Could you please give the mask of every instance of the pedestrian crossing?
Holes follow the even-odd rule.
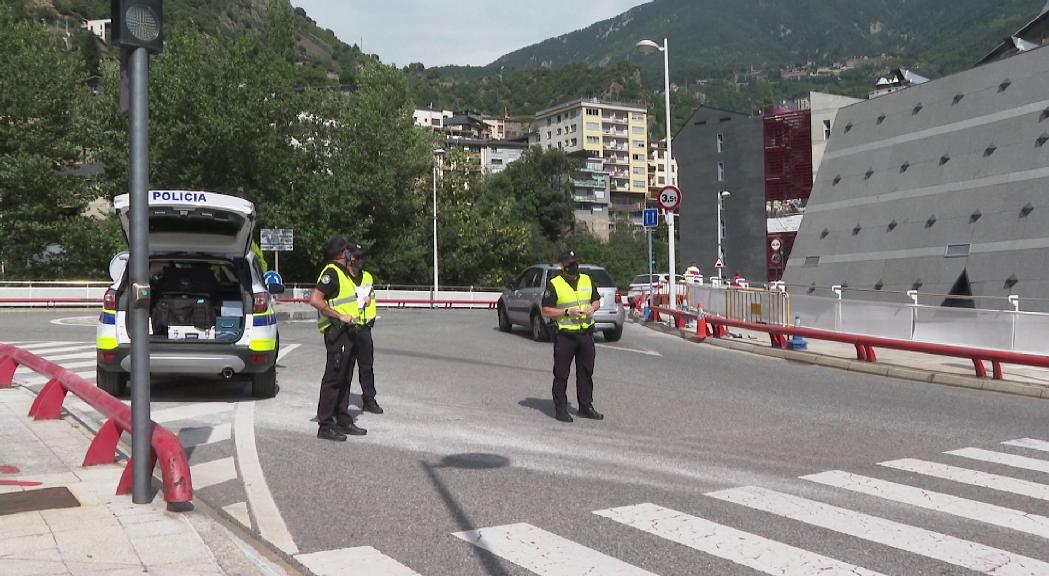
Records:
[[[752,485],[713,491],[700,496],[696,506],[705,513],[676,509],[649,502],[592,511],[611,527],[625,527],[665,541],[675,556],[690,557],[691,567],[673,574],[709,573],[694,567],[725,560],[739,567],[739,574],[865,576],[926,572],[911,568],[916,561],[940,565],[935,573],[951,574],[972,573],[1000,576],[1049,576],[1049,458],[1049,439],[1025,438],[1001,442],[999,451],[976,447],[947,451],[941,458],[977,464],[981,470],[930,460],[908,458],[871,463],[863,473],[831,470],[799,477],[806,498],[785,490]],[[538,576],[656,576],[660,570],[634,558],[632,563],[615,557],[613,541],[605,548],[589,526],[586,545],[537,525],[520,522],[451,533],[452,538]],[[298,554],[295,558],[318,576],[423,576],[411,566],[411,560],[367,546]],[[844,541],[850,545],[820,545],[817,551],[784,542],[783,523],[791,524],[790,534],[815,531],[805,542]],[[751,531],[740,529],[738,518],[756,516],[770,521]],[[890,556],[873,562],[870,549]],[[892,480],[877,477],[884,471],[894,476]],[[1006,543],[1000,547],[988,545],[987,541]],[[977,532],[967,528],[974,525],[985,527]],[[779,531],[768,528],[774,519]],[[1009,502],[993,502],[1004,495]],[[647,557],[660,557],[655,549]],[[961,489],[966,496],[951,493]]]

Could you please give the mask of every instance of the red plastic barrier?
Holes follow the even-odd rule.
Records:
[[[709,324],[714,337],[722,337],[727,326],[769,333],[773,347],[785,348],[789,336],[800,336],[804,338],[854,344],[858,360],[872,363],[877,361],[876,348],[886,348],[935,355],[970,359],[973,363],[977,377],[988,377],[984,361],[990,362],[992,366],[992,378],[998,380],[1003,379],[1002,363],[1049,368],[1049,356],[1044,356],[1007,351],[972,348],[953,345],[909,341],[801,327],[758,324],[705,314],[701,324]],[[684,316],[699,319],[698,315],[689,312],[660,308],[661,312],[679,317]],[[697,338],[701,340],[707,336],[707,327],[697,330]],[[701,330],[705,335],[699,336]]]
[[[66,369],[28,352],[10,345],[0,344],[0,387],[11,386],[13,375],[18,366],[24,366],[50,378],[31,406],[29,413],[34,419],[59,419],[66,393],[71,392],[108,418],[91,443],[83,464],[85,466],[113,463],[117,445],[122,433],[131,433],[131,410],[127,405]],[[178,437],[168,430],[153,422],[151,441],[152,451],[150,456],[154,464],[160,463],[164,497],[170,510],[186,510],[192,507],[192,482],[187,458]],[[117,495],[130,494],[131,488],[132,460],[129,458],[117,488]]]

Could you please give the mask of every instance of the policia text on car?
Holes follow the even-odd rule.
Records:
[[[557,335],[554,343],[553,394],[556,419],[565,422],[572,422],[574,418],[568,413],[567,382],[573,358],[576,364],[576,386],[580,417],[601,420],[604,416],[595,410],[593,404],[593,376],[596,352],[593,338],[594,314],[599,307],[601,298],[590,277],[580,272],[575,252],[568,249],[559,256],[562,274],[551,279],[548,283],[543,301],[543,316],[556,321]]]
[[[318,438],[340,441],[346,440],[347,435],[364,435],[367,431],[356,426],[348,410],[351,382],[354,364],[359,363],[359,374],[363,395],[363,410],[381,415],[382,410],[375,400],[371,327],[376,317],[376,304],[372,292],[373,280],[370,274],[362,269],[364,252],[361,246],[351,242],[344,236],[335,236],[326,245],[326,256],[329,262],[322,271],[309,303],[318,310],[318,327],[322,334],[326,349],[326,366],[322,379],[317,412]]]

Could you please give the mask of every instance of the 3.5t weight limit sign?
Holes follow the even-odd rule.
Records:
[[[680,189],[672,185],[668,185],[660,190],[657,200],[659,207],[667,211],[675,211],[680,205],[682,195]]]

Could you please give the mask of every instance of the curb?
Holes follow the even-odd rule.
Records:
[[[824,367],[945,386],[982,390],[1034,398],[1049,399],[1049,387],[1006,380],[996,380],[881,363],[871,363],[815,353],[773,348],[740,340],[709,337],[703,342],[716,347]],[[641,322],[631,317],[632,322],[641,326],[667,334],[676,334],[685,340],[694,341],[694,331],[667,327],[661,323],[651,322]]]

